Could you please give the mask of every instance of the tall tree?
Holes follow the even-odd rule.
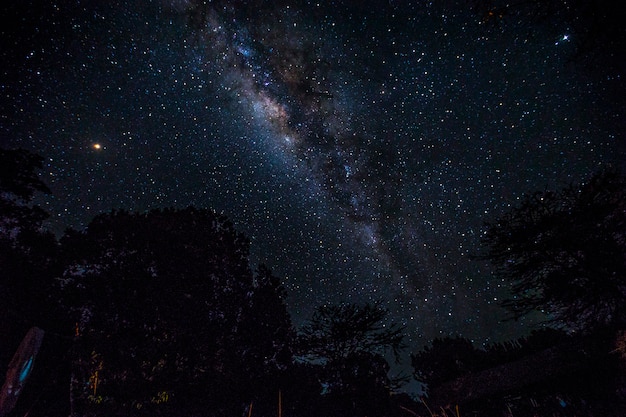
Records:
[[[96,413],[124,412],[173,414],[201,410],[217,415],[240,414],[242,405],[251,401],[245,388],[250,386],[251,357],[266,360],[265,366],[255,367],[256,377],[278,362],[278,355],[271,349],[282,348],[287,342],[281,339],[287,332],[284,314],[265,314],[257,300],[264,298],[277,312],[281,305],[279,286],[266,272],[255,279],[248,265],[249,242],[227,219],[210,211],[190,208],[183,210],[165,210],[139,214],[116,212],[96,217],[84,232],[70,231],[61,241],[67,256],[67,268],[61,278],[66,301],[76,321],[77,352],[74,370],[75,380],[84,384],[74,384],[74,407],[77,412],[88,409]],[[257,328],[280,329],[279,333],[256,331],[252,339],[249,334],[256,329],[243,321],[251,319],[252,312],[257,313]]]
[[[426,384],[430,392],[442,384],[471,373],[481,371],[514,361],[566,342],[568,340],[565,332],[550,328],[532,331],[529,336],[515,340],[487,345],[480,349],[474,347],[470,340],[459,337],[436,338],[431,343],[420,351],[411,355],[414,377],[419,381]]]
[[[599,326],[610,325],[623,328],[626,324],[626,178],[614,170],[606,170],[593,175],[587,183],[570,186],[558,192],[547,191],[526,195],[520,204],[487,226],[483,241],[486,251],[483,257],[491,261],[499,277],[511,283],[512,296],[502,304],[517,318],[537,309],[550,315],[548,320],[572,329],[591,329]]]
[[[302,327],[299,337],[300,356],[309,363],[318,365],[319,376],[323,389],[336,412],[338,409],[358,415],[381,413],[389,407],[389,396],[393,383],[386,374],[390,369],[383,355],[391,352],[397,358],[404,345],[403,327],[397,323],[386,324],[387,311],[379,306],[370,304],[359,305],[353,304],[325,305],[317,308],[308,324]]]
[[[43,167],[43,157],[22,149],[10,150],[0,148],[0,237],[5,238],[16,238],[20,231],[29,230],[36,230],[40,228],[42,221],[48,217],[47,213],[37,206],[31,206],[32,199],[37,192],[50,193],[49,187],[39,178],[38,171]]]
[[[252,286],[244,302],[237,332],[236,350],[240,362],[239,369],[245,376],[240,383],[240,389],[248,395],[249,401],[254,403],[254,415],[274,415],[276,411],[276,398],[278,393],[286,389],[285,376],[292,372],[291,368],[293,356],[292,352],[295,335],[285,301],[286,292],[279,279],[264,265],[260,265],[255,272]]]
[[[475,370],[483,360],[481,351],[475,349],[470,340],[459,337],[453,338],[447,337],[445,338],[437,338],[432,341],[430,346],[426,346],[419,352],[411,355],[413,369],[415,379],[427,385],[429,390],[447,381],[452,380],[457,377]]]
[[[54,235],[44,230],[43,222],[49,215],[32,201],[39,193],[46,194],[51,192],[38,174],[43,166],[43,157],[25,150],[7,150],[0,147],[0,376],[2,382],[9,362],[28,330],[35,326],[45,330],[47,335],[51,335],[62,327],[62,316],[54,289],[54,274],[58,267],[58,246]],[[51,365],[46,360],[38,359],[24,391],[19,393],[20,397],[15,413],[23,413],[22,405],[29,408],[36,397],[40,405],[50,405],[49,409],[56,407],[48,402],[56,393],[51,386],[55,377],[63,378],[57,373],[53,374],[45,368]],[[59,340],[53,336],[45,336],[44,347],[38,356],[54,353],[57,357],[63,354],[63,347],[54,347]],[[45,393],[40,391],[47,386]],[[36,375],[45,375],[41,379]]]
[[[383,354],[390,350],[393,354],[398,355],[403,346],[403,327],[395,323],[388,325],[384,322],[388,312],[377,305],[367,304],[362,305],[352,304],[341,304],[339,305],[324,305],[317,308],[308,324],[302,327],[300,334],[300,339],[303,346],[305,356],[312,361],[320,361],[324,363],[339,362],[352,355],[360,353]]]
[[[6,150],[0,148],[0,309],[2,320],[0,324],[0,336],[8,343],[3,343],[3,348],[14,350],[28,328],[35,325],[45,327],[41,321],[50,313],[45,310],[52,281],[48,271],[53,258],[56,246],[54,236],[42,230],[42,222],[49,215],[38,206],[31,204],[36,192],[49,193],[49,188],[39,179],[38,172],[42,167],[43,158],[37,155],[24,150]],[[1,352],[0,357],[1,364],[8,360],[4,355],[10,352]]]
[[[588,336],[572,334],[546,327],[523,338],[487,346],[483,349],[475,349],[469,340],[458,338],[437,339],[412,357],[416,379],[428,383],[428,404],[432,409],[457,405],[469,415],[508,415],[512,412],[516,415],[562,415],[564,405],[571,415],[593,415],[597,414],[624,415],[624,401],[614,394],[620,392],[620,373],[617,355],[611,351],[615,338],[612,332],[596,332]]]
[[[472,0],[473,8],[481,17],[483,24],[501,26],[519,24],[531,27],[547,24],[555,28],[567,27],[570,33],[560,33],[560,35],[571,35],[571,40],[576,48],[573,58],[585,66],[600,69],[609,72],[623,70],[624,63],[620,53],[626,45],[626,31],[623,23],[626,13],[619,3],[611,0],[565,0],[561,1],[543,0],[510,2],[505,0]],[[467,3],[462,2],[462,8]]]

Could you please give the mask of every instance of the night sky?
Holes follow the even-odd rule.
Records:
[[[265,262],[284,283],[295,325],[310,317],[315,306],[329,302],[381,301],[406,326],[413,352],[436,337],[463,335],[479,344],[513,338],[530,331],[532,321],[498,323],[505,313],[497,304],[506,293],[506,284],[496,281],[486,263],[469,258],[478,251],[484,221],[494,220],[526,192],[558,188],[584,179],[605,165],[624,166],[624,115],[622,77],[610,67],[594,67],[577,53],[578,35],[570,21],[557,15],[540,21],[514,15],[485,17],[465,2],[382,1],[204,1],[120,1],[4,2],[3,7],[0,94],[0,146],[32,150],[46,159],[43,177],[54,193],[38,201],[51,213],[50,228],[59,234],[68,226],[82,228],[97,214],[119,208],[136,211],[194,205],[225,213],[252,241],[253,263]]]

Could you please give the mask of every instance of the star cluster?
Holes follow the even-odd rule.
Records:
[[[20,29],[4,33],[0,134],[3,145],[31,149],[47,158],[45,178],[54,195],[42,202],[53,215],[50,226],[61,232],[66,226],[83,227],[97,213],[117,208],[141,211],[159,207],[196,205],[224,212],[252,239],[254,261],[267,263],[284,281],[295,323],[307,318],[317,304],[346,301],[381,301],[406,328],[413,347],[420,347],[434,337],[460,334],[480,342],[507,339],[524,331],[524,323],[499,323],[503,315],[497,300],[507,293],[505,283],[494,281],[488,266],[470,257],[477,252],[483,224],[511,206],[525,192],[559,187],[581,179],[605,164],[623,164],[623,110],[606,94],[620,85],[615,74],[596,76],[571,63],[576,35],[559,19],[549,25],[509,20],[494,28],[468,7],[439,2],[278,2],[180,1],[78,2],[7,6],[7,17],[21,19]]]

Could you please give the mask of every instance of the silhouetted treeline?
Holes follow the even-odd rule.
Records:
[[[516,319],[532,312],[544,313],[545,323],[558,328],[563,332],[547,328],[524,339],[477,349],[467,339],[438,339],[412,357],[416,377],[428,384],[432,400],[442,406],[460,403],[485,415],[501,415],[502,410],[518,408],[516,415],[623,415],[626,411],[625,359],[623,346],[626,318],[626,179],[620,172],[609,168],[595,173],[585,182],[568,186],[561,190],[530,193],[522,198],[519,204],[493,221],[487,223],[480,258],[492,262],[496,276],[510,285],[510,297],[501,304],[512,313],[511,318]]]
[[[278,278],[263,264],[252,270],[249,264],[249,242],[228,219],[211,211],[193,208],[155,210],[145,213],[113,212],[96,216],[84,230],[68,229],[59,240],[43,229],[44,211],[30,204],[35,191],[48,191],[36,175],[42,159],[24,151],[2,151],[0,232],[2,285],[0,365],[5,371],[26,330],[35,326],[45,330],[44,343],[35,361],[34,372],[28,376],[32,362],[12,364],[21,380],[30,376],[23,393],[8,386],[2,392],[20,397],[11,415],[106,416],[123,415],[230,416],[247,414],[257,416],[276,415],[279,402],[284,415],[395,415],[397,411],[384,355],[388,350],[397,353],[403,342],[402,328],[390,322],[385,330],[380,330],[388,312],[376,305],[344,305],[320,307],[300,336],[294,328],[285,305],[285,292]]]
[[[548,328],[533,332],[530,336],[513,341],[475,348],[469,340],[460,338],[437,339],[416,354],[412,355],[412,364],[416,372],[415,377],[428,385],[428,402],[431,407],[450,410],[458,406],[466,412],[461,415],[504,416],[507,410],[515,416],[553,415],[558,416],[590,416],[597,415],[622,416],[625,409],[626,389],[624,377],[626,355],[617,348],[625,340],[625,333],[604,329],[585,335],[572,334]]]
[[[11,370],[26,386],[21,393],[5,384],[2,394],[19,396],[16,407],[5,415],[68,416],[160,415],[165,416],[276,416],[398,416],[455,413],[459,407],[462,416],[544,415],[565,416],[621,416],[626,402],[624,317],[626,253],[625,178],[613,170],[600,172],[585,183],[556,192],[533,193],[499,219],[488,224],[483,258],[491,260],[505,279],[512,283],[512,298],[504,304],[517,316],[539,309],[550,314],[548,322],[562,326],[562,331],[547,327],[518,340],[476,348],[469,340],[458,338],[437,339],[412,356],[413,377],[427,385],[428,396],[420,400],[396,391],[406,381],[390,379],[387,359],[404,349],[404,328],[387,320],[387,311],[376,304],[320,305],[306,326],[294,328],[285,303],[285,288],[267,266],[249,266],[249,240],[225,217],[205,208],[166,209],[140,213],[117,211],[96,216],[84,230],[69,229],[58,239],[42,227],[46,212],[31,204],[35,192],[49,192],[37,175],[42,158],[27,152],[0,150],[0,371]],[[9,363],[26,331],[35,326],[46,332],[35,362]]]

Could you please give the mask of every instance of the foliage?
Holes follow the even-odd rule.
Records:
[[[550,315],[549,320],[572,329],[582,329],[605,325],[623,326],[626,322],[626,182],[623,176],[612,170],[607,170],[594,175],[588,183],[568,187],[559,192],[539,192],[525,196],[520,205],[488,225],[483,240],[486,251],[484,258],[490,260],[496,268],[497,275],[512,284],[512,297],[502,304],[513,313],[513,318],[518,318],[534,310],[542,310]]]
[[[291,321],[285,302],[286,293],[278,278],[272,274],[271,270],[264,265],[259,265],[253,280],[253,291],[249,294],[244,312],[245,316],[241,323],[239,331],[241,335],[240,340],[246,349],[242,354],[252,363],[278,370],[283,369],[292,361],[291,342],[295,336]]]
[[[452,338],[448,337],[435,339],[420,351],[411,355],[413,369],[415,378],[431,387],[435,387],[441,384],[470,373],[484,370],[514,361],[541,351],[569,341],[568,336],[562,331],[550,328],[544,328],[539,330],[534,330],[527,336],[515,340],[489,344],[479,349],[474,346],[470,340],[459,337]]]
[[[58,359],[67,348],[55,339],[54,332],[60,331],[65,317],[58,304],[58,295],[55,291],[53,277],[58,269],[58,245],[54,236],[42,229],[42,223],[48,216],[44,210],[32,203],[39,192],[47,195],[50,191],[40,178],[39,173],[43,165],[43,158],[25,150],[6,150],[0,148],[0,342],[0,369],[2,377],[10,360],[27,330],[35,326],[45,329],[47,333],[33,373],[18,403],[14,412],[23,414],[27,411],[20,408],[20,403],[27,403],[38,397],[40,405],[45,403],[58,394],[57,385],[52,388],[51,383],[62,377],[58,372],[47,372],[47,380],[45,384],[37,376],[53,366],[44,358],[49,354]],[[44,386],[48,387],[44,396],[39,392]]]
[[[458,338],[435,339],[432,344],[412,356],[415,377],[428,385],[428,404],[434,407],[456,404],[468,414],[485,415],[502,415],[504,409],[515,415],[597,415],[622,415],[624,402],[613,395],[623,388],[618,369],[618,351],[609,352],[615,344],[615,334],[610,330],[604,329],[589,335],[571,334],[555,329],[545,328],[532,332],[529,336],[506,342],[488,345],[480,349],[474,348],[469,340]],[[613,414],[600,413],[608,403],[614,406]]]
[[[37,171],[42,168],[43,162],[43,158],[38,155],[22,149],[10,150],[0,148],[0,186],[3,198],[7,198],[7,194],[10,194],[12,199],[18,199],[22,201],[27,201],[31,200],[36,192],[50,193],[49,189],[39,177]]]
[[[305,354],[308,360],[326,363],[333,363],[342,361],[352,355],[361,353],[384,354],[390,349],[397,358],[403,346],[402,326],[395,324],[387,325],[383,322],[389,312],[377,305],[365,304],[361,306],[354,304],[342,304],[340,305],[324,305],[317,308],[308,324],[302,327],[300,336],[301,344],[305,346]]]
[[[425,346],[421,351],[411,355],[412,364],[415,379],[426,384],[430,387],[436,386],[444,382],[449,381],[464,374],[474,371],[482,355],[481,352],[474,348],[470,340],[459,337],[452,338],[448,337],[444,338],[437,338],[432,341],[430,346]]]
[[[247,296],[237,329],[236,348],[240,364],[236,367],[245,373],[239,377],[239,388],[247,399],[254,402],[255,415],[271,415],[275,414],[277,393],[286,389],[285,375],[291,373],[292,357],[292,347],[295,334],[285,302],[286,293],[278,278],[264,265],[259,265],[253,278],[253,285]]]
[[[41,230],[42,221],[48,216],[41,208],[32,205],[32,200],[37,192],[49,193],[49,188],[38,178],[38,171],[42,166],[43,159],[39,156],[24,150],[7,150],[0,148],[0,269],[2,273],[0,280],[0,311],[5,318],[0,325],[0,332],[5,335],[13,332],[20,339],[28,328],[36,325],[43,326],[42,320],[46,315],[42,311],[48,303],[48,297],[52,281],[47,277],[55,255],[56,243],[52,235]],[[8,350],[18,347],[7,340]],[[6,352],[2,352],[0,359],[4,363]],[[15,331],[7,329],[12,325],[17,325]]]
[[[8,150],[0,148],[0,233],[3,238],[11,237],[15,239],[18,232],[26,230],[37,230],[41,227],[41,223],[48,215],[41,208],[29,205],[36,192],[50,193],[49,189],[38,176],[38,171],[43,167],[43,158],[25,150]]]
[[[390,351],[397,358],[403,346],[403,327],[394,323],[388,325],[384,322],[388,312],[377,305],[340,304],[319,306],[308,323],[301,329],[298,344],[301,358],[311,364],[316,365],[318,377],[322,385],[322,392],[335,411],[357,415],[381,413],[389,407],[389,393],[393,383],[386,374],[390,368],[383,356]]]
[[[279,355],[287,349],[290,324],[282,299],[282,288],[268,270],[261,268],[255,278],[248,265],[249,243],[225,218],[210,211],[189,208],[184,210],[167,210],[138,214],[116,212],[96,217],[84,232],[68,231],[61,241],[67,258],[65,270],[61,278],[65,300],[77,324],[77,360],[74,367],[78,380],[91,380],[90,389],[78,393],[76,402],[86,408],[101,412],[111,411],[172,413],[176,410],[195,408],[210,410],[216,415],[237,413],[253,394],[247,391],[253,378],[262,387],[263,375],[279,368],[285,359]]]
[[[255,416],[274,413],[276,393],[281,390],[289,400],[284,409],[305,416],[323,409],[371,412],[388,406],[389,392],[388,366],[381,355],[390,349],[397,353],[401,339],[398,326],[382,327],[385,311],[373,306],[340,308],[345,314],[344,319],[367,332],[358,345],[358,331],[344,341],[353,348],[342,349],[332,368],[290,362],[293,331],[284,301],[285,292],[277,278],[263,265],[253,275],[248,266],[248,242],[225,218],[209,211],[192,209],[155,211],[142,214],[120,211],[96,217],[85,231],[68,230],[59,245],[53,236],[40,229],[46,213],[30,204],[36,193],[49,191],[36,175],[43,159],[23,151],[3,151],[0,182],[3,225],[0,258],[3,269],[2,292],[2,361],[8,362],[25,330],[34,324],[59,333],[44,341],[41,358],[17,411],[41,416],[54,409],[58,415],[77,414],[91,415],[140,414],[160,415],[207,412],[217,415],[240,414],[244,405],[254,403]],[[341,381],[320,402],[319,377]],[[68,316],[58,310],[55,300],[61,297]],[[67,362],[71,362],[71,394],[66,393],[70,376]],[[333,310],[321,308],[318,318]],[[76,335],[71,350],[68,335]],[[61,400],[70,397],[71,405]]]

